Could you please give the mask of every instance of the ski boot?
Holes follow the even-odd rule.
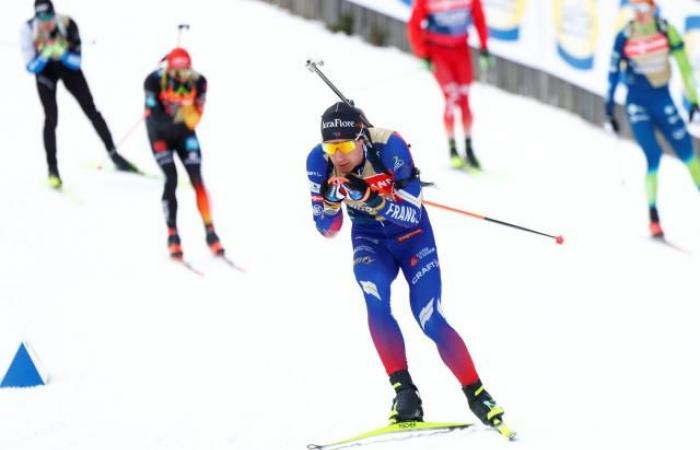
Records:
[[[215,256],[224,256],[225,251],[221,243],[219,238],[214,229],[213,225],[206,225],[206,241],[210,249]]]
[[[474,169],[480,170],[481,168],[480,164],[475,155],[471,142],[471,138],[466,138],[465,145],[465,150],[467,163]]]
[[[454,138],[450,138],[448,141],[450,156],[450,164],[453,169],[461,170],[465,169],[467,164],[465,160],[459,155],[456,148],[456,144]]]
[[[502,417],[504,414],[504,409],[497,405],[491,396],[484,388],[480,380],[478,380],[474,383],[469,385],[463,386],[463,391],[467,398],[471,410],[478,419],[486,425],[496,427],[502,423]]]
[[[412,382],[410,375],[405,369],[394,373],[390,377],[390,381],[396,393],[392,403],[392,407],[389,418],[391,423],[395,423],[413,421],[423,421],[423,415],[422,402],[416,386]]]
[[[168,231],[168,240],[167,240],[170,257],[176,260],[182,260],[183,256],[183,252],[179,235],[176,228],[169,228]]]
[[[650,222],[649,226],[652,238],[663,239],[664,237],[664,232],[659,222]]]
[[[455,153],[450,156],[450,164],[453,169],[462,170],[466,168],[467,164],[465,160],[457,154]]]
[[[657,208],[655,206],[649,208],[650,220],[650,224],[649,226],[651,235],[653,238],[664,239],[664,234],[662,227],[661,229],[660,220],[658,214]]]
[[[56,169],[50,169],[49,171],[48,182],[50,188],[58,190],[61,189],[62,185],[62,181],[58,172]]]
[[[114,164],[116,169],[120,171],[129,172],[140,173],[137,167],[127,160],[116,151],[115,149],[109,151],[110,158]]]

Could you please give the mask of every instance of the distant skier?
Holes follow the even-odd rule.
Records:
[[[665,20],[655,16],[656,6],[653,0],[633,0],[629,3],[634,12],[634,17],[616,37],[612,57],[606,106],[606,112],[610,126],[615,132],[619,132],[619,125],[614,114],[614,93],[621,76],[628,89],[626,104],[626,114],[634,135],[645,154],[647,162],[646,188],[650,220],[650,231],[653,237],[663,237],[657,206],[658,170],[662,152],[654,133],[656,129],[660,130],[680,159],[688,168],[696,185],[700,190],[700,161],[695,154],[688,130],[670,96],[669,83],[671,76],[670,56],[674,56],[682,76],[687,97],[691,103],[689,117],[691,122],[698,111],[698,98],[692,70],[684,46],[684,42],[677,30]]]
[[[197,206],[204,223],[207,244],[215,255],[224,256],[224,249],[214,228],[208,194],[201,175],[201,149],[195,130],[203,114],[207,87],[207,82],[204,76],[193,70],[189,53],[184,48],[175,48],[165,58],[164,67],[149,74],[145,81],[145,110],[147,130],[153,154],[165,176],[165,183],[162,201],[168,232],[168,245],[170,256],[176,259],[182,259],[183,253],[176,223],[177,209],[176,191],[178,178],[174,157],[176,153],[184,165],[196,195]]]
[[[422,403],[408,370],[403,337],[398,324],[390,312],[390,286],[400,269],[409,284],[411,309],[423,332],[434,341],[443,360],[460,383],[473,413],[487,425],[502,426],[503,409],[497,405],[482,385],[464,341],[442,316],[440,265],[430,221],[422,203],[421,184],[406,142],[394,131],[378,128],[368,128],[366,119],[360,110],[340,101],[323,112],[321,127],[323,142],[312,149],[307,159],[307,172],[310,185],[313,216],[318,231],[326,237],[334,237],[344,222],[341,206],[344,202],[352,224],[351,238],[354,250],[354,274],[364,296],[368,313],[370,334],[396,395],[393,401],[390,417],[391,422],[419,421],[423,419]]]
[[[411,46],[416,56],[424,60],[431,69],[444,94],[445,104],[443,120],[447,135],[451,164],[454,168],[461,169],[467,166],[478,169],[480,165],[475,155],[471,135],[473,118],[469,103],[469,91],[473,78],[471,55],[467,43],[469,25],[473,22],[476,28],[480,42],[479,66],[483,71],[493,65],[494,60],[487,47],[488,31],[481,0],[414,0],[412,12],[408,25],[408,35]],[[465,138],[465,160],[458,154],[455,138],[455,118],[454,113],[457,108],[461,111],[462,126]]]
[[[47,159],[50,186],[57,189],[63,185],[57,165],[56,130],[58,115],[56,96],[58,81],[62,80],[65,87],[73,96],[89,119],[105,146],[117,169],[125,171],[137,171],[136,167],[124,158],[117,152],[112,136],[104,119],[96,108],[89,88],[81,68],[81,41],[76,23],[68,16],[56,14],[52,2],[48,0],[35,0],[35,17],[27,21],[21,29],[21,44],[27,70],[36,75],[38,92],[45,114],[43,136]]]

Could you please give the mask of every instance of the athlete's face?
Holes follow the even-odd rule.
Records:
[[[652,22],[654,15],[656,6],[646,0],[632,0],[630,3],[635,15],[635,20],[642,25],[646,25]]]
[[[188,81],[190,79],[191,75],[191,70],[189,69],[169,69],[168,74],[174,79],[178,81],[183,83]]]
[[[49,33],[53,31],[56,26],[56,22],[54,18],[50,18],[52,19],[44,20],[38,20],[38,25],[40,30],[45,33]]]
[[[340,173],[344,175],[349,173],[363,161],[364,155],[364,140],[361,138],[353,142],[356,144],[354,149],[348,153],[344,153],[341,151],[336,151],[332,154],[329,155],[331,161],[334,166]]]

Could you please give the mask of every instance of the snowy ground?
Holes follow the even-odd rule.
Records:
[[[571,115],[486,86],[474,85],[475,145],[488,173],[475,177],[449,171],[441,128],[441,97],[431,76],[412,58],[396,50],[374,48],[256,1],[203,2],[126,0],[106,7],[99,2],[62,0],[56,7],[78,20],[85,42],[84,68],[97,103],[118,139],[142,112],[142,80],[175,41],[177,24],[187,20],[193,27],[186,39],[196,66],[210,81],[209,104],[199,131],[217,228],[232,258],[249,270],[244,276],[210,258],[189,186],[180,186],[180,225],[187,257],[207,275],[195,276],[167,260],[158,181],[122,174],[87,170],[84,165],[104,158],[99,140],[65,90],[59,96],[59,158],[65,185],[83,200],[81,206],[46,188],[40,106],[32,77],[24,73],[14,30],[32,13],[29,2],[4,7],[0,36],[5,94],[0,120],[5,162],[0,167],[0,373],[4,371],[21,339],[30,341],[51,377],[49,385],[33,390],[0,390],[0,450],[167,449],[302,449],[309,442],[330,441],[383,424],[393,396],[367,332],[363,299],[353,280],[348,228],[334,240],[323,240],[313,228],[304,167],[306,153],[318,139],[320,113],[337,99],[303,67],[306,57],[324,57],[328,75],[381,126],[398,129],[410,143],[425,177],[439,186],[424,193],[426,198],[567,237],[566,245],[439,210],[430,210],[440,250],[445,314],[466,339],[485,383],[506,410],[508,419],[522,439],[511,445],[493,433],[460,434],[377,446],[382,449],[495,449],[513,445],[524,449],[601,448],[694,448],[690,429],[700,403],[700,377],[697,276],[700,263],[700,199],[681,163],[669,157],[662,162],[660,206],[669,238],[695,253],[689,257],[647,239],[642,154],[630,143],[620,143]],[[474,420],[454,380],[410,316],[404,282],[394,284],[394,310],[405,332],[412,374],[420,387],[428,420]],[[120,149],[147,171],[157,173],[141,126]]]

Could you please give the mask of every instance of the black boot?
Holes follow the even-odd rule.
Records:
[[[463,386],[463,391],[467,398],[471,411],[486,425],[495,426],[501,423],[504,412],[503,408],[497,405],[491,396],[484,388],[480,380],[470,385]]]
[[[116,151],[115,149],[109,151],[109,155],[117,170],[128,172],[133,172],[138,173],[139,171],[137,167],[127,160]]]
[[[664,233],[662,227],[661,229],[660,221],[657,209],[655,206],[649,207],[650,223],[650,232],[653,238],[657,238],[662,239],[664,238]]]
[[[412,421],[423,421],[423,417],[422,402],[416,386],[412,382],[410,375],[405,369],[394,373],[390,377],[390,382],[396,393],[392,403],[392,408],[389,419],[393,423]]]
[[[214,255],[219,256],[224,256],[225,251],[221,243],[219,238],[214,229],[213,225],[208,225],[205,227],[206,231],[206,241],[211,250]]]
[[[179,235],[176,228],[172,227],[168,229],[168,238],[167,240],[170,257],[177,260],[181,260],[183,257],[183,252]]]
[[[467,163],[474,169],[479,169],[481,168],[480,164],[475,155],[472,145],[471,138],[467,137],[465,141],[465,151]]]
[[[456,143],[454,138],[449,138],[448,142],[450,157],[450,163],[453,169],[464,169],[466,166],[466,162],[459,154],[456,147]]]

